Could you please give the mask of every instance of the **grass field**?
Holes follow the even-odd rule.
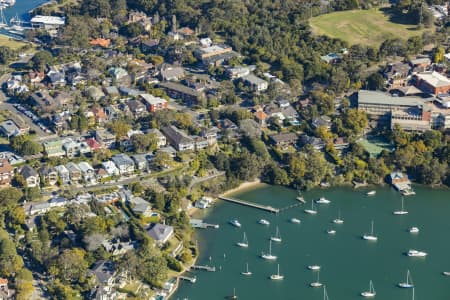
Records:
[[[357,10],[337,12],[318,16],[311,19],[310,24],[315,34],[322,35],[326,35],[333,38],[338,38],[348,42],[350,44],[360,44],[378,47],[383,41],[389,38],[397,38],[406,39],[412,36],[420,35],[425,31],[431,29],[417,30],[415,25],[406,25],[391,22],[388,15],[384,14],[380,9],[374,9],[367,10]]]
[[[27,45],[26,43],[12,39],[6,36],[2,35],[0,35],[0,46],[7,46],[14,50],[17,50],[26,45]]]

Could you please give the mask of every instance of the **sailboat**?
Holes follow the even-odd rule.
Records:
[[[415,300],[415,293],[414,288],[413,286],[412,293],[412,300]]]
[[[408,214],[408,211],[405,211],[404,208],[404,199],[402,196],[401,202],[402,200],[401,210],[395,211],[392,213],[395,215],[401,215]]]
[[[7,27],[8,25],[5,17],[3,11],[4,7],[1,7],[0,5],[0,27]]]
[[[316,203],[319,204],[330,204],[328,203],[332,202],[324,197],[320,197],[317,201],[316,199]]]
[[[276,232],[275,236],[270,237],[270,240],[276,242],[280,242],[282,241],[279,230],[278,225],[276,228]]]
[[[329,300],[329,298],[327,294],[326,287],[324,284],[323,289],[323,300]]]
[[[246,263],[246,271],[240,273],[243,275],[247,276],[251,276],[252,274],[252,272],[250,272],[248,267],[248,263]]]
[[[376,293],[374,288],[372,280],[370,280],[369,285],[369,291],[365,291],[361,293],[361,296],[366,297],[375,297]]]
[[[243,241],[241,242],[236,243],[237,245],[237,246],[245,248],[248,248],[248,242],[247,237],[245,232],[244,231],[243,237]]]
[[[342,220],[340,214],[340,210],[338,210],[338,218],[334,219],[333,222],[333,223],[338,224],[343,224],[344,222],[343,218]]]
[[[321,287],[322,285],[323,284],[319,281],[320,271],[321,270],[318,270],[317,275],[317,281],[310,283],[310,286],[313,287]]]
[[[402,282],[397,285],[401,288],[413,288],[414,286],[412,282],[412,278],[411,277],[410,272],[411,271],[407,270],[406,282]]]
[[[263,253],[261,254],[261,258],[269,260],[276,260],[278,256],[272,255],[271,249],[271,245],[272,241],[270,241],[269,246],[269,253]]]
[[[284,276],[282,275],[280,275],[279,268],[279,263],[277,269],[278,269],[277,274],[274,274],[270,276],[270,279],[273,280],[280,280],[284,279]]]
[[[311,209],[305,209],[304,212],[308,214],[317,214],[317,210],[314,209],[314,203],[315,202],[311,201]]]
[[[365,234],[363,235],[363,239],[371,241],[377,241],[377,236],[375,236],[373,232],[374,230],[373,231],[374,226],[374,222],[372,220],[371,225],[371,233],[369,234]]]
[[[236,294],[235,288],[233,288],[233,296],[228,297],[228,299],[238,299],[238,296]]]

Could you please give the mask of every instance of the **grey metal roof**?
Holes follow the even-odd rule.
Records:
[[[424,103],[424,99],[417,97],[393,97],[389,95],[382,92],[376,91],[360,90],[358,93],[358,104],[377,104],[381,105],[404,106],[412,106],[410,107],[418,106],[422,106]]]

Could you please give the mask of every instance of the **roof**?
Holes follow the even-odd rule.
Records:
[[[185,133],[178,129],[173,126],[166,126],[161,128],[162,132],[176,144],[183,144],[192,143],[193,139],[186,135]]]
[[[9,162],[8,159],[4,159],[0,160],[0,174],[9,173],[13,171],[13,168]]]
[[[133,161],[128,155],[121,153],[116,155],[115,155],[111,158],[113,162],[117,165],[133,165],[134,167],[134,163]]]
[[[141,94],[140,96],[142,97],[145,102],[151,105],[154,105],[167,103],[168,102],[164,99],[159,97],[156,97],[150,94]]]
[[[105,48],[110,46],[112,40],[108,39],[96,38],[98,39],[94,39],[89,42],[91,45],[104,47]]]
[[[114,263],[111,261],[100,260],[95,263],[91,270],[92,272],[96,277],[96,278],[99,283],[104,283],[108,282],[111,277],[113,277],[116,271]]]
[[[422,106],[424,102],[422,98],[416,97],[393,97],[388,94],[382,92],[376,91],[360,90],[358,93],[358,105],[363,104],[376,104],[381,105],[404,106]]]
[[[83,173],[91,171],[94,171],[93,167],[87,162],[83,161],[78,164],[78,165],[80,169]]]
[[[50,25],[64,25],[65,23],[65,17],[47,16],[40,15],[36,15],[29,21],[32,23],[40,23]]]
[[[242,79],[254,85],[267,84],[267,81],[264,80],[252,74],[250,74],[241,78],[244,78]]]
[[[66,164],[66,167],[69,172],[81,172],[80,168],[79,167],[79,166],[72,162],[70,162]]]
[[[173,233],[173,227],[168,225],[160,224],[155,224],[151,229],[147,231],[148,235],[149,235],[156,241],[162,241],[164,240]]]
[[[96,150],[101,148],[101,144],[94,139],[96,138],[90,138],[85,141],[88,146],[93,150]]]
[[[3,131],[9,136],[16,135],[20,133],[20,130],[15,123],[11,120],[7,120],[1,123],[0,122],[0,127],[2,127]]]
[[[268,118],[267,114],[262,111],[258,111],[254,113],[254,115],[257,119],[262,120],[266,120]]]
[[[55,167],[55,168],[59,174],[65,174],[69,173],[68,169],[63,165],[59,165]]]
[[[433,71],[433,72],[420,73],[416,75],[419,79],[425,81],[429,84],[434,87],[443,87],[450,86],[450,79],[449,79],[445,76],[444,76],[437,72]]]
[[[200,93],[193,89],[178,83],[172,82],[165,82],[163,83],[159,83],[159,86],[165,88],[178,92],[186,94],[191,96],[198,97],[200,96]]]
[[[37,172],[31,167],[28,165],[24,165],[26,166],[23,166],[20,172],[21,175],[25,178],[31,177],[35,176],[34,177],[38,176]]]
[[[287,142],[296,141],[298,138],[297,134],[291,132],[289,133],[283,133],[272,135],[270,137],[274,142],[278,143]]]

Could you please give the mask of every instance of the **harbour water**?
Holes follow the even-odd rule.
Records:
[[[450,190],[416,187],[416,196],[405,197],[405,209],[410,213],[399,216],[393,215],[393,211],[401,209],[401,195],[389,187],[378,189],[375,196],[366,196],[364,190],[354,190],[350,188],[334,188],[326,190],[314,190],[304,194],[307,204],[287,210],[277,215],[255,209],[221,201],[216,206],[197,215],[209,223],[220,223],[220,229],[198,230],[198,242],[202,251],[197,264],[217,266],[216,273],[197,271],[190,273],[198,278],[195,284],[182,282],[178,292],[171,298],[197,300],[223,299],[233,294],[234,287],[239,299],[276,299],[285,300],[304,299],[309,300],[322,299],[322,289],[309,287],[309,283],[316,281],[316,273],[307,269],[307,265],[321,265],[320,281],[327,286],[328,297],[332,300],[342,300],[361,299],[360,293],[369,289],[369,280],[373,281],[376,292],[376,299],[412,300],[412,290],[398,288],[397,284],[406,280],[406,271],[410,269],[415,288],[415,300],[450,300],[450,278],[442,275],[442,271],[450,271]],[[274,186],[264,186],[232,195],[238,198],[280,208],[296,203],[296,191]],[[263,260],[260,256],[262,251],[268,251],[270,236],[275,234],[276,225],[280,230],[282,243],[272,243],[272,253],[279,258],[275,261]],[[306,215],[303,210],[311,207],[310,199],[317,199],[323,196],[331,200],[330,204],[317,204],[318,215]],[[424,258],[414,258],[404,255],[410,248],[427,252],[428,256]],[[362,235],[370,232],[372,219],[374,223],[374,234],[378,236],[378,242],[363,241]],[[285,276],[284,280],[270,281],[269,276],[277,272],[277,263],[281,264],[279,272]],[[242,240],[244,231],[248,238],[249,248],[240,248],[235,244]],[[243,228],[232,227],[228,222],[236,217],[240,222]],[[339,210],[344,221],[340,226],[331,221],[336,218]],[[248,261],[252,276],[240,275]],[[270,226],[256,224],[260,218],[270,220]],[[407,229],[416,225],[421,231],[413,235]],[[301,224],[294,224],[289,221],[293,217],[301,220]],[[327,229],[336,229],[336,235],[327,235]]]
[[[9,25],[9,20],[17,15],[22,21],[28,21],[30,20],[29,11],[47,2],[50,2],[47,0],[16,0],[16,4],[12,6],[4,9],[4,14],[6,19]]]

